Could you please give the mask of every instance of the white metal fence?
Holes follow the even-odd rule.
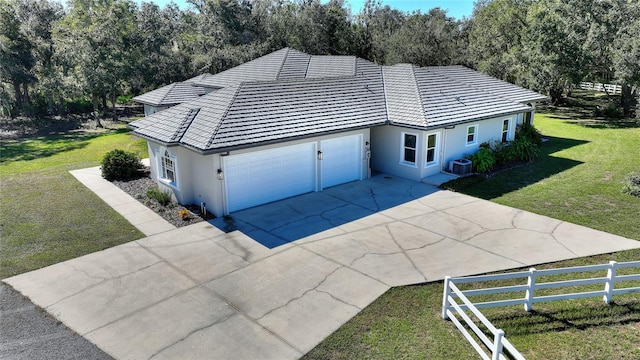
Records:
[[[484,308],[515,305],[524,305],[525,311],[531,311],[533,303],[602,296],[605,303],[610,304],[613,296],[627,293],[640,292],[640,287],[629,287],[615,288],[616,283],[628,281],[640,281],[640,270],[636,273],[628,275],[617,275],[617,270],[623,268],[640,268],[640,261],[618,263],[612,260],[609,264],[542,270],[532,268],[528,271],[502,274],[459,278],[445,277],[444,287],[442,317],[452,321],[483,359],[504,359],[503,350],[506,350],[513,359],[525,359],[504,336],[504,332],[493,325],[478,309]],[[455,284],[485,282],[518,278],[527,279],[527,284],[477,289],[461,291]],[[589,291],[541,296],[535,296],[537,289],[564,288],[572,286],[596,285],[603,284],[604,290]],[[542,276],[591,272],[606,271],[606,276],[591,278],[581,278],[570,280],[547,282],[538,282],[537,278]],[[468,297],[483,295],[513,292],[524,292],[524,297],[502,300],[474,303],[470,301]],[[489,338],[470,317],[465,311],[470,311],[489,332],[493,339]],[[478,343],[474,337],[461,322],[462,319],[482,343]],[[462,301],[460,305],[456,300]]]
[[[606,92],[609,94],[621,94],[622,90],[622,86],[621,85],[586,82],[581,82],[579,85],[580,88],[586,90],[591,90],[595,91]]]

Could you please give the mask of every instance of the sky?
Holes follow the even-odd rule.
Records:
[[[407,12],[418,10],[425,13],[432,8],[437,7],[447,10],[447,15],[460,20],[463,16],[470,17],[473,9],[474,0],[383,0],[383,5],[388,5],[392,8]],[[351,5],[352,13],[354,14],[360,11],[365,1],[366,0],[346,0],[347,3]],[[184,0],[173,0],[180,8],[186,8],[190,5]],[[145,0],[153,2],[163,7],[172,0]]]

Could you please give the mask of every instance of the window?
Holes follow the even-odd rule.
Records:
[[[472,145],[477,143],[477,137],[478,125],[474,125],[467,127],[467,134],[466,145]]]
[[[524,123],[527,124],[532,124],[533,117],[533,113],[531,112],[526,112],[524,115]]]
[[[167,150],[165,150],[164,154],[161,159],[162,178],[172,183],[176,183],[175,168],[174,157],[171,156]]]
[[[403,140],[402,149],[402,155],[401,162],[410,165],[416,165],[417,134],[402,133]]]
[[[426,166],[434,165],[438,163],[437,158],[438,133],[427,134],[426,157]]]
[[[506,120],[503,120],[502,130],[502,134],[501,141],[503,142],[507,142],[509,139],[509,123],[510,123],[509,119],[504,119]]]

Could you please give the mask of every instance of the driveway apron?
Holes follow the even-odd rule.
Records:
[[[379,175],[368,179],[234,213],[231,217],[161,232],[146,238],[3,280],[116,359],[297,359],[310,350],[391,287],[440,280],[446,275],[461,276],[521,267],[571,258],[638,248],[639,242],[453,192],[439,190],[429,185]]]

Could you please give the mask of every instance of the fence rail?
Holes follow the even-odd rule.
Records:
[[[483,359],[504,359],[503,348],[515,359],[525,359],[504,336],[504,332],[493,325],[478,309],[484,308],[517,305],[524,305],[525,311],[531,311],[534,303],[602,296],[604,302],[608,304],[612,301],[612,296],[629,293],[640,292],[640,287],[631,287],[615,288],[616,283],[631,281],[640,281],[640,261],[619,263],[612,261],[606,264],[543,270],[532,268],[528,271],[491,275],[458,278],[446,277],[444,285],[442,317],[452,321]],[[517,285],[476,289],[461,291],[456,284],[487,282],[509,279],[527,279],[526,285]],[[604,290],[590,291],[540,296],[535,296],[536,290],[576,286],[595,285],[604,283]],[[538,277],[554,275],[591,272],[606,271],[606,275],[601,277],[545,282],[537,282]],[[524,292],[524,297],[502,300],[473,303],[468,297],[513,292]],[[494,339],[489,338],[471,319],[465,311],[470,311],[488,330]],[[617,270],[623,268],[639,268],[639,273],[628,275],[617,275]],[[481,342],[479,344],[471,333],[463,325],[462,320]]]
[[[622,86],[621,85],[586,82],[580,82],[579,87],[585,90],[590,90],[604,92],[611,94],[617,94],[615,95],[621,94],[622,90]]]

